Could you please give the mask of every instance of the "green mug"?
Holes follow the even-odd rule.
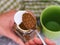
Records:
[[[60,38],[60,6],[59,6],[54,5],[50,6],[43,10],[43,11],[40,16],[40,20],[42,27],[43,34],[47,37],[53,39]]]

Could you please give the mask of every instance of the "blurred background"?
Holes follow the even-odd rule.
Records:
[[[39,16],[41,13],[43,9],[44,9],[48,6],[53,5],[60,5],[60,0],[0,0],[0,13],[3,13],[13,9],[18,10],[30,10],[37,16]]]
[[[51,5],[60,5],[60,0],[0,0],[0,14],[3,13],[4,13],[10,10],[31,10],[35,15],[36,16],[38,17],[45,8]],[[0,35],[0,45],[18,45],[10,39],[9,39],[6,37],[1,37]]]

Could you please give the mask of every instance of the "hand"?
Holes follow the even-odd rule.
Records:
[[[14,25],[14,14],[17,12],[14,10],[12,10],[3,14],[0,14],[1,15],[0,18],[0,35],[6,36],[7,37],[13,40],[19,44],[20,45],[24,45],[23,41],[18,37],[14,34],[13,29],[12,29]],[[26,41],[26,45],[37,45],[37,44],[41,45],[42,43],[40,39],[36,38],[34,38],[34,39],[27,42]],[[56,44],[50,41],[46,38],[45,41],[47,44],[48,45],[54,45]]]
[[[24,45],[23,41],[18,37],[14,34],[13,30],[14,22],[14,14],[17,12],[14,10],[12,10],[3,14],[0,14],[0,35],[6,36],[7,37],[18,43],[20,45]]]
[[[27,42],[26,43],[25,45],[43,45],[40,39],[39,39],[35,37],[34,39]],[[45,41],[47,45],[57,45],[55,43],[46,38],[45,37]]]

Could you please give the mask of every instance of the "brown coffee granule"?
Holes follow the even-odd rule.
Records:
[[[19,26],[21,29],[26,30],[27,30],[27,29],[22,22]]]
[[[27,29],[31,29],[36,26],[36,20],[35,16],[29,13],[24,13],[22,18],[23,22],[23,23]]]

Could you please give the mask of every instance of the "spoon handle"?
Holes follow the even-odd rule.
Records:
[[[43,45],[47,45],[42,38],[42,37],[38,32],[37,30],[35,31],[37,35],[40,39],[42,41]]]

